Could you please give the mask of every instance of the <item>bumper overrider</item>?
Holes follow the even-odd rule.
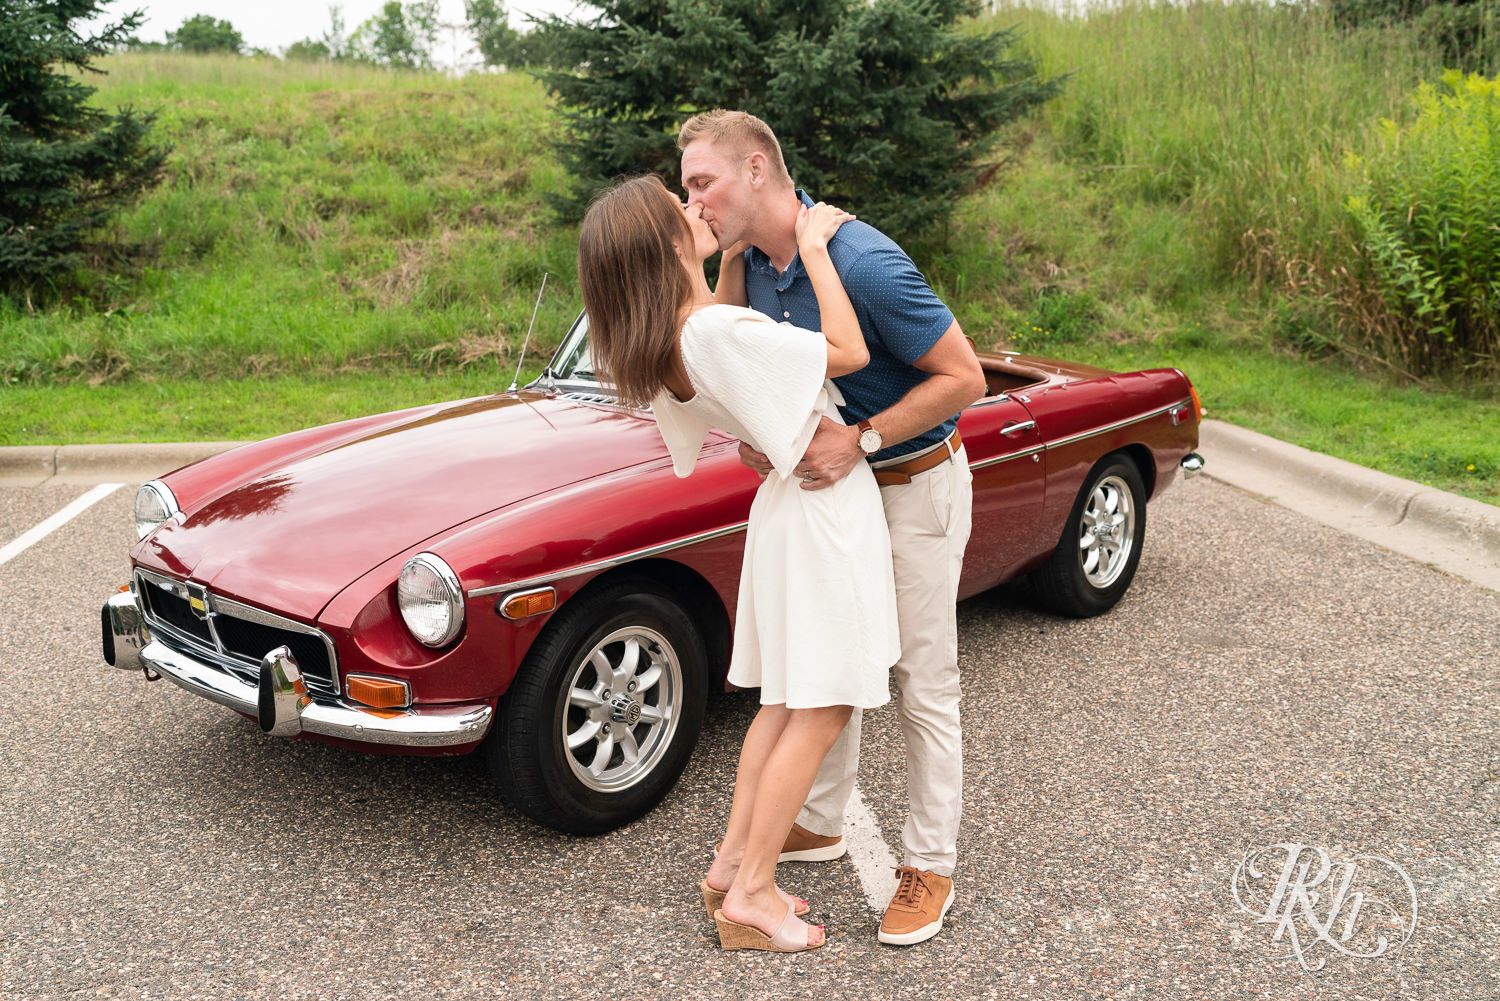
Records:
[[[475,743],[485,735],[494,712],[486,702],[414,707],[397,712],[356,708],[337,698],[315,698],[309,692],[296,657],[286,645],[266,651],[260,663],[258,685],[250,683],[213,664],[175,648],[154,637],[134,591],[124,589],[106,601],[101,613],[104,661],[122,670],[144,670],[149,678],[156,674],[195,694],[257,719],[262,730],[273,736],[293,737],[304,733],[374,744],[415,747],[441,747]]]

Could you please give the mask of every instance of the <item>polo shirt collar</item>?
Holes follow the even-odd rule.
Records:
[[[756,246],[752,245],[749,250],[748,266],[756,272],[776,279],[778,283],[778,291],[784,291],[800,276],[805,273],[799,254],[794,256],[784,275],[777,272],[768,255]],[[811,209],[816,203],[803,189],[797,188],[796,194],[802,204]]]

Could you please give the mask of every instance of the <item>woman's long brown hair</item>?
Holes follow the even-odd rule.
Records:
[[[578,257],[579,282],[589,323],[588,335],[594,368],[611,387],[621,403],[636,407],[646,407],[663,388],[692,292],[688,276],[677,255],[678,245],[691,254],[694,239],[680,203],[655,175],[627,180],[599,194],[588,209],[580,230]]]

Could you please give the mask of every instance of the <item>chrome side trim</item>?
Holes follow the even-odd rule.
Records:
[[[1046,446],[1042,443],[1019,451],[971,463],[969,467],[971,471],[979,470],[1044,451]]]
[[[728,526],[630,552],[614,557],[539,576],[471,590],[467,592],[469,598],[479,598],[514,590],[529,589],[573,576],[598,572],[638,560],[653,557],[669,551],[744,531],[747,527],[748,521]]]
[[[485,735],[493,715],[493,708],[484,702],[421,707],[386,718],[338,703],[312,701],[300,714],[301,731],[372,744],[432,747],[460,745],[478,741]],[[245,682],[209,664],[202,663],[156,640],[141,651],[141,659],[147,666],[185,690],[254,718],[259,719],[259,687]]]
[[[1012,398],[1005,392],[992,396],[986,396],[969,405],[965,410],[971,410],[990,405],[1003,402],[1007,402]]]
[[[1114,422],[1085,432],[1081,432],[1046,444],[1046,448],[1050,449],[1059,447],[1125,427],[1166,414],[1192,401],[1188,399],[1133,417]]]

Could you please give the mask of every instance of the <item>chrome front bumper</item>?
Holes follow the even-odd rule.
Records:
[[[152,637],[132,593],[123,591],[111,597],[102,610],[104,660],[118,669],[147,671],[165,677],[186,690],[259,720],[262,730],[276,736],[294,736],[303,732],[358,742],[409,747],[437,747],[469,744],[485,737],[494,709],[484,702],[418,707],[393,713],[385,710],[367,711],[340,702],[312,701],[308,695],[295,660],[284,646],[268,652],[261,669],[259,686],[251,685],[221,669],[180,652]]]

